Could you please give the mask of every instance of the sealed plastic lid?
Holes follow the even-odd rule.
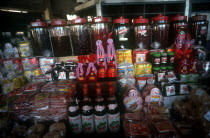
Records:
[[[95,23],[109,22],[107,17],[103,17],[99,16],[97,17],[92,19],[92,22]]]
[[[55,19],[51,22],[51,26],[62,26],[67,25],[67,22],[65,20],[61,19]]]
[[[122,16],[121,16],[117,19],[113,19],[115,20],[112,22],[117,23],[129,23],[129,19],[126,19]]]
[[[40,21],[40,19],[38,19],[34,22],[31,22],[30,25],[32,27],[47,27],[47,23],[45,22]]]
[[[196,15],[192,17],[191,16],[192,21],[205,20],[207,19],[207,16],[205,15]]]
[[[177,14],[174,18],[175,21],[186,20],[187,20],[187,16],[182,16],[179,14]]]
[[[160,68],[166,70],[167,69],[166,66],[163,66]]]
[[[162,20],[167,21],[168,20],[168,16],[163,16],[162,14],[158,14],[158,16],[152,18],[153,21],[161,21]]]
[[[147,19],[145,19],[141,16],[139,16],[139,18],[133,20],[134,25],[136,23],[148,23],[150,21]]]
[[[80,18],[78,15],[77,18],[70,21],[71,24],[82,24],[87,23],[87,20],[84,18]]]

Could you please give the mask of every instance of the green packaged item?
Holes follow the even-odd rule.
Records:
[[[190,74],[190,82],[197,83],[199,78],[199,74]]]
[[[190,80],[191,76],[192,75],[184,74],[180,74],[180,82],[190,82],[191,78]]]

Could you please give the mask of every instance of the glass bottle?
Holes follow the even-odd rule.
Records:
[[[111,81],[115,81],[117,77],[117,71],[114,57],[111,57],[107,67],[108,74],[107,74],[108,76],[108,80]]]

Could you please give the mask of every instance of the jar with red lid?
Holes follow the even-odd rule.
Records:
[[[196,15],[192,17],[191,16],[189,23],[190,28],[191,32],[192,39],[195,39],[195,44],[197,44],[198,46],[199,42],[200,42],[202,46],[205,46],[206,45],[206,41],[208,28],[208,23],[207,16],[205,15]]]
[[[137,48],[148,49],[150,44],[150,33],[151,35],[150,31],[151,31],[150,29],[149,20],[144,18],[141,16],[139,16],[139,18],[133,20],[133,25],[134,33],[133,31],[134,35],[133,35],[135,38],[134,37],[135,41],[134,39],[135,44],[135,48]]]
[[[179,26],[187,26],[188,24],[187,20],[187,16],[183,16],[179,14],[177,14],[177,15],[171,18],[170,25],[170,38],[169,42],[170,40],[170,45],[174,43],[177,33]]]
[[[107,44],[108,46],[107,40],[110,38],[112,38],[112,33],[111,24],[108,17],[103,17],[99,16],[97,17],[92,19],[91,32],[92,45],[93,53],[96,54],[97,48],[96,42],[97,40],[101,40],[102,41],[102,45],[104,49],[105,53],[107,50]]]
[[[53,55],[52,51],[51,46],[49,35],[48,26],[46,22],[43,22],[38,19],[34,22],[31,22],[30,24],[31,30],[30,28],[32,46],[34,54],[34,56],[51,56]]]
[[[68,56],[72,55],[72,49],[70,39],[69,26],[67,26],[67,22],[64,20],[60,19],[56,19],[52,21],[51,24],[50,32],[52,45],[54,54],[54,56],[58,57],[63,56]]]
[[[160,14],[157,16],[152,18],[152,23],[153,21],[152,28],[152,42],[156,42],[160,43],[162,48],[166,48],[169,47],[168,43],[169,31],[168,16],[164,16],[161,14]]]
[[[72,42],[73,54],[74,55],[87,55],[91,53],[92,53],[91,48],[92,50],[90,40],[90,34],[89,34],[87,22],[85,18],[80,18],[79,16],[75,19],[70,21],[71,25],[70,26],[70,33]]]
[[[134,46],[132,44],[132,39],[131,35],[132,35],[130,23],[129,19],[127,19],[121,16],[120,18],[116,19],[113,20],[114,25],[113,30],[114,28],[113,33],[113,40],[114,38],[115,48],[118,49],[123,49],[121,48],[130,49],[134,49]]]

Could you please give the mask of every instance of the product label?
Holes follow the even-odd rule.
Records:
[[[109,104],[108,107],[109,110],[114,110],[119,106],[116,104]]]
[[[71,127],[72,132],[77,134],[81,133],[82,129],[81,116],[79,115],[75,117],[67,117],[69,118],[69,122]]]
[[[169,86],[167,86],[165,87],[166,91],[166,95],[169,96],[175,95],[176,94],[175,91],[175,86],[173,85]]]
[[[154,64],[160,64],[160,58],[158,57],[159,58],[154,58]]]
[[[96,107],[95,105],[95,110],[101,112],[99,111],[103,111],[105,108],[104,104],[103,106],[97,105]]]
[[[86,105],[82,107],[82,110],[87,111],[92,110],[94,108],[91,106]]]
[[[165,73],[158,73],[158,81],[160,81],[164,79],[165,77]]]
[[[76,76],[75,72],[69,72],[69,79],[76,79]]]
[[[106,70],[105,68],[102,68],[98,70],[98,78],[106,78],[107,77]]]
[[[170,59],[170,63],[174,63],[174,57],[171,57]]]
[[[95,124],[96,132],[99,133],[103,133],[107,132],[107,128],[108,130],[107,125],[107,114],[106,114],[102,116],[96,116],[98,115],[93,116],[95,117]]]
[[[146,59],[146,55],[144,54],[136,54],[136,62],[144,62]]]
[[[5,61],[3,62],[6,69],[11,70],[15,69],[13,68],[13,64],[12,60],[7,60],[9,61]]]
[[[164,132],[170,131],[174,131],[174,129],[171,123],[167,121],[163,122],[155,123],[156,128],[158,129],[159,133]]]
[[[128,27],[127,29],[125,26],[123,27],[118,28],[119,41],[128,41],[128,37],[127,39],[126,35],[128,31]]]
[[[78,110],[80,108],[77,106],[71,106],[68,108],[69,112],[74,112]]]
[[[7,84],[3,84],[3,94],[7,94],[14,89],[14,84],[12,83],[5,83]]]
[[[62,80],[66,80],[66,72],[59,72],[59,76],[58,79]]]
[[[117,77],[117,72],[116,68],[112,67],[111,66],[108,70],[108,76],[109,78],[116,77]]]
[[[130,123],[129,127],[131,128],[127,128],[131,130],[130,131],[131,136],[142,136],[140,135],[145,136],[149,136],[150,133],[149,132],[148,126],[146,124],[142,123]]]
[[[82,128],[84,133],[93,133],[94,131],[94,119],[93,115],[87,116],[82,115]]]
[[[161,59],[161,63],[167,63],[167,57],[162,57]]]
[[[108,125],[109,129],[111,132],[115,132],[119,131],[120,127],[120,113],[115,114],[114,115],[112,114],[108,114]]]
[[[137,83],[138,83],[138,87],[140,91],[144,89],[142,88],[144,88],[146,84],[146,80],[138,80]]]
[[[180,84],[180,94],[189,94],[189,90],[187,85],[185,84]]]
[[[142,36],[147,36],[147,30],[138,30],[138,34],[140,34]]]
[[[172,81],[177,79],[174,72],[172,71],[170,72],[168,72],[167,79],[170,81]]]
[[[210,121],[210,111],[208,111],[204,116],[205,119],[209,121]]]

